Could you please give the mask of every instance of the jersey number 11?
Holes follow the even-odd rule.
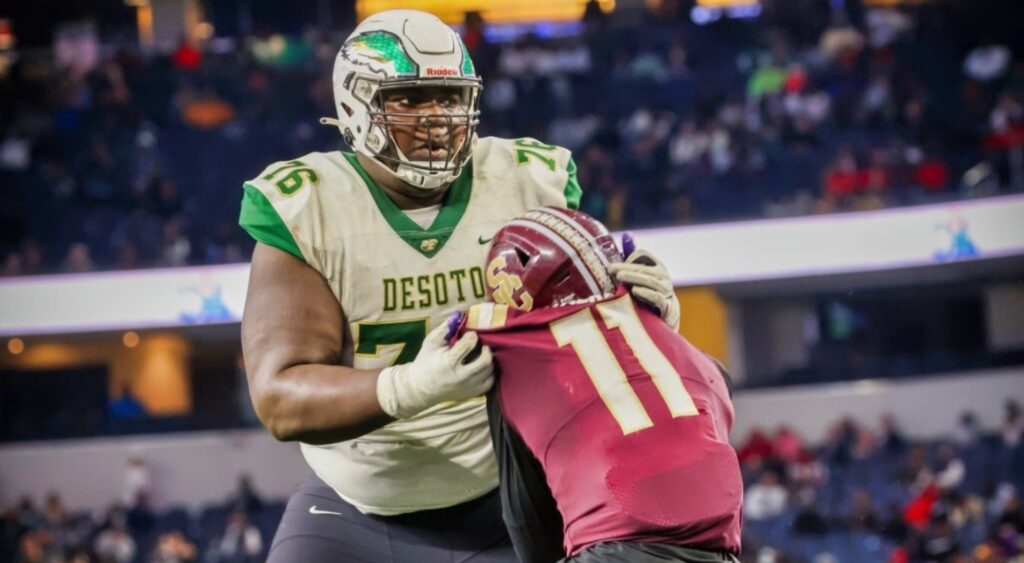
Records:
[[[625,435],[651,427],[653,423],[636,393],[630,385],[621,365],[605,339],[590,309],[590,307],[549,324],[558,346],[571,345],[602,400],[618,423]],[[699,415],[698,409],[683,384],[680,374],[657,346],[645,329],[628,295],[615,300],[595,306],[608,328],[619,330],[628,346],[645,371],[651,378],[674,418]]]

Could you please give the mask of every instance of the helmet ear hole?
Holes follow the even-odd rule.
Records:
[[[525,267],[529,261],[530,258],[528,254],[520,248],[517,247],[515,250],[521,266]]]

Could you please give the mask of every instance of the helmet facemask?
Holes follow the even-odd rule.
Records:
[[[478,80],[414,80],[389,81],[377,88],[369,113],[372,131],[367,140],[367,147],[375,152],[373,157],[398,178],[415,187],[423,189],[435,189],[447,184],[457,178],[470,157],[479,123],[479,93],[481,89]],[[396,94],[420,88],[435,94],[430,102],[436,111],[429,113],[410,111],[388,111],[389,98]],[[451,90],[451,99],[445,94],[444,90]],[[411,149],[410,155],[403,150],[403,146]]]

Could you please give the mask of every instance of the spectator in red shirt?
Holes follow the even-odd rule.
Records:
[[[948,187],[950,179],[950,173],[948,165],[938,157],[928,156],[915,168],[912,177],[914,183],[929,192],[938,192],[943,191]]]
[[[868,167],[864,170],[864,184],[867,191],[873,193],[881,193],[886,191],[891,187],[892,179],[892,172],[888,162],[888,159],[885,151],[881,149],[873,149],[870,154]]]
[[[763,430],[756,426],[751,432],[745,444],[738,449],[738,458],[741,464],[745,464],[748,462],[763,462],[774,454],[772,443]]]
[[[198,67],[201,63],[202,58],[200,51],[183,39],[172,55],[172,59],[176,67],[183,70],[190,71]]]
[[[772,444],[772,448],[776,457],[788,464],[797,461],[803,449],[803,444],[801,438],[789,426],[781,426],[776,433]]]
[[[800,63],[795,63],[789,66],[783,89],[787,93],[802,93],[807,86],[808,78],[805,68]]]
[[[825,173],[824,186],[826,195],[841,197],[852,195],[860,191],[862,187],[857,168],[857,163],[853,152],[848,147],[840,150],[835,160],[828,168]]]

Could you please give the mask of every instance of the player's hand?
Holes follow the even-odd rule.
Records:
[[[474,332],[467,332],[449,347],[444,340],[449,328],[444,322],[427,335],[417,356],[412,362],[387,368],[379,374],[377,382],[377,398],[383,410],[394,418],[408,418],[441,402],[462,400],[482,395],[488,391],[493,383],[494,370],[491,349],[483,345],[478,354],[471,354],[479,344],[479,336]]]
[[[624,246],[630,250],[624,262],[609,264],[609,273],[618,281],[628,286],[632,295],[637,299],[656,309],[664,322],[674,330],[678,331],[680,319],[680,308],[671,279],[666,267],[647,251],[629,248],[632,242],[627,243],[624,236]]]

